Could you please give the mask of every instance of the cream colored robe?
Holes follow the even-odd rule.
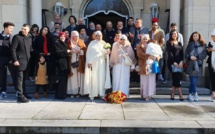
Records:
[[[89,45],[87,50],[86,57],[85,75],[84,90],[84,94],[89,94],[89,97],[92,98],[99,96],[102,97],[105,95],[105,90],[109,88],[111,88],[110,76],[109,65],[109,61],[106,54],[105,55],[106,51],[104,48],[105,42],[103,41],[93,40]],[[88,64],[91,63],[93,67],[89,68],[88,69]]]

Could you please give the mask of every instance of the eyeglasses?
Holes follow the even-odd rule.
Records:
[[[125,41],[125,39],[120,39],[121,41]]]

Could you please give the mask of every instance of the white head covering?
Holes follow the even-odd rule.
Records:
[[[76,31],[72,31],[71,34],[71,42],[76,44],[78,41],[79,37],[79,33]],[[73,37],[74,37],[77,36],[78,38],[76,42],[74,42]]]
[[[214,73],[215,71],[215,53],[213,50],[211,53],[211,63]],[[213,39],[211,37],[210,43],[213,47],[214,50],[215,48],[215,43]],[[215,36],[215,29],[211,32],[211,36]]]
[[[125,39],[123,40],[127,41],[127,36],[123,34],[122,34],[119,39]]]
[[[211,36],[215,36],[215,29],[211,32]]]
[[[102,35],[101,31],[97,31],[96,30],[95,35]]]
[[[149,34],[143,34],[141,39],[145,39],[145,38],[149,40],[150,39]]]

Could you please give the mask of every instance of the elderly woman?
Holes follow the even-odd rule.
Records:
[[[113,87],[113,91],[115,91],[119,90],[123,93],[128,97],[129,95],[129,87],[130,71],[134,71],[135,66],[136,62],[135,55],[134,57],[134,52],[131,46],[129,41],[127,40],[127,36],[125,35],[121,35],[118,42],[116,42],[113,44],[112,51],[110,58],[110,66],[114,67],[113,68],[113,73],[112,71],[113,77],[113,82],[112,80]],[[133,65],[131,66],[126,65],[125,62],[125,58],[126,56],[130,56],[129,57],[133,63]]]
[[[80,95],[83,95],[84,77],[84,72],[86,59],[85,54],[86,56],[86,47],[84,43],[80,38],[79,40],[79,33],[76,31],[72,31],[71,35],[71,39],[68,42],[68,47],[71,51],[72,54],[70,58],[69,59],[69,68],[70,74],[68,75],[67,90],[67,94],[70,94],[71,96],[71,98],[78,97],[80,97]]]
[[[88,47],[86,55],[86,59],[85,76],[84,92],[85,94],[89,94],[89,96],[92,102],[94,99],[94,97],[101,97],[103,100],[103,98],[105,94],[105,90],[111,87],[110,78],[109,65],[109,61],[107,60],[110,53],[110,51],[106,49],[105,48],[106,44],[107,43],[102,40],[102,35],[101,31],[96,31],[95,33],[96,39],[92,41],[91,42]]]
[[[211,90],[212,93],[210,101],[213,102],[215,102],[215,28],[211,33],[211,38],[209,43],[208,44],[207,51],[208,57],[207,61],[209,70],[210,78],[211,88],[212,92]]]
[[[150,72],[150,66],[148,65],[151,60],[151,64],[154,60],[154,59],[158,59],[161,57],[159,56],[155,56],[147,54],[146,52],[148,45],[149,39],[150,39],[148,34],[144,34],[142,37],[140,44],[137,45],[137,50],[138,62],[139,68],[140,80],[140,84],[141,90],[140,88],[141,99],[142,97],[145,101],[149,101],[151,98],[151,96],[155,94],[156,90],[156,74]],[[154,45],[156,45],[155,43]]]
[[[55,82],[54,88],[56,89],[55,98],[58,99],[65,99],[66,95],[66,91],[67,79],[69,71],[69,58],[71,54],[71,50],[69,50],[66,43],[65,42],[66,38],[66,34],[64,32],[60,32],[58,37],[60,38],[58,39],[56,39],[54,43],[53,52],[53,53],[55,60],[54,66],[55,66]]]

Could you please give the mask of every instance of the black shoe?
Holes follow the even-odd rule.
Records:
[[[28,99],[32,99],[32,97],[26,94],[22,94]]]
[[[22,103],[28,103],[29,101],[26,97],[22,96],[23,97],[19,97],[17,98],[17,102]]]

